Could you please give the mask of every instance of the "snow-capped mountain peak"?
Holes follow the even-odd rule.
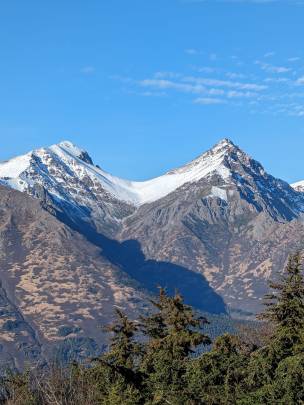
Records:
[[[66,190],[74,196],[81,195],[85,198],[85,193],[92,192],[96,189],[102,189],[117,199],[130,203],[136,206],[157,200],[172,192],[186,183],[197,181],[213,172],[217,172],[224,178],[229,178],[230,170],[224,164],[225,156],[238,148],[229,139],[224,139],[209,151],[203,154],[193,161],[177,169],[171,171],[159,177],[149,180],[140,182],[126,180],[113,176],[94,165],[88,152],[69,141],[63,141],[49,147],[37,149],[22,156],[0,163],[0,181],[5,184],[20,191],[30,191],[34,185],[38,184],[46,188],[48,192],[59,198],[67,199]],[[62,191],[63,185],[65,185],[64,194]]]
[[[12,159],[6,162],[0,163],[0,182],[18,190],[37,196],[37,188],[44,188],[53,198],[58,199],[76,207],[82,207],[93,211],[106,201],[113,200],[128,204],[134,207],[159,200],[188,183],[196,183],[203,179],[209,180],[214,176],[219,179],[224,189],[233,185],[239,188],[243,194],[254,200],[254,195],[272,195],[268,198],[274,198],[274,190],[280,190],[280,199],[287,195],[293,200],[300,198],[301,208],[295,210],[302,210],[302,199],[284,182],[275,179],[267,174],[261,165],[240,149],[230,139],[223,139],[212,148],[184,166],[170,171],[163,175],[146,181],[132,181],[113,176],[94,165],[92,159],[85,150],[68,141],[64,141],[46,148],[37,149],[23,156]],[[221,195],[227,193],[219,189]],[[300,205],[296,202],[296,206]]]
[[[59,143],[51,146],[50,149],[56,152],[57,151],[61,149],[61,150],[67,154],[71,155],[72,157],[77,158],[85,162],[86,163],[93,165],[93,162],[90,156],[86,150],[80,148],[69,141],[63,141]]]
[[[231,139],[227,138],[224,138],[218,142],[213,148],[215,150],[225,148],[226,150],[233,149],[239,149],[233,142]]]
[[[86,151],[73,144],[73,143],[67,140],[63,141],[62,141],[55,145],[53,145],[53,147],[56,146],[61,148],[71,154],[75,156],[75,157],[79,157],[82,153],[86,153]]]

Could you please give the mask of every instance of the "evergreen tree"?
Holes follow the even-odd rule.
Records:
[[[112,335],[110,344],[109,351],[94,361],[97,365],[88,371],[89,379],[93,380],[103,399],[102,403],[107,404],[128,405],[144,404],[141,392],[142,390],[142,375],[139,370],[140,358],[142,354],[142,345],[137,341],[136,334],[138,331],[138,324],[134,321],[129,320],[123,312],[116,308],[116,320],[111,324],[105,327],[104,330]]]
[[[105,360],[118,367],[123,367],[132,370],[135,368],[139,358],[142,353],[142,346],[136,339],[136,334],[139,330],[139,325],[134,321],[129,320],[127,316],[120,310],[117,308],[115,309],[116,315],[116,321],[113,323],[105,327],[104,330],[112,335],[109,352],[105,356]]]
[[[286,399],[294,395],[304,401],[304,381],[303,370],[296,370],[303,364],[304,342],[304,281],[300,254],[295,254],[290,257],[287,267],[278,282],[271,282],[270,286],[274,291],[266,296],[266,308],[265,312],[261,314],[260,319],[265,320],[274,324],[274,331],[270,342],[265,346],[253,353],[248,369],[247,389],[252,393],[245,395],[242,403],[246,404],[261,403],[265,404],[282,403],[287,404],[302,403]],[[288,374],[297,376],[297,382],[296,386],[287,376]],[[287,402],[282,402],[284,397]]]
[[[196,317],[191,307],[184,304],[181,295],[177,294],[173,297],[169,297],[163,289],[160,289],[159,297],[158,301],[151,301],[157,311],[153,314],[142,319],[142,329],[144,334],[148,340],[146,344],[145,353],[141,366],[141,369],[147,377],[146,383],[147,393],[151,404],[161,404],[165,403],[176,404],[183,404],[188,403],[190,396],[187,390],[187,383],[185,379],[189,358],[198,346],[211,343],[210,338],[201,332],[201,328],[208,321],[202,317]]]
[[[232,335],[226,334],[216,339],[210,352],[205,353],[189,362],[187,376],[188,390],[191,396],[199,403],[211,405],[226,404],[236,404],[238,395],[242,391],[244,382],[246,375],[246,367],[248,363],[248,349],[242,343],[238,337]]]
[[[270,294],[266,295],[266,308],[265,312],[261,314],[260,319],[266,320],[275,324],[275,341],[278,354],[281,358],[296,353],[299,349],[303,350],[304,312],[304,283],[301,259],[301,255],[299,253],[290,257],[285,271],[278,282],[270,282],[270,288],[274,291]]]

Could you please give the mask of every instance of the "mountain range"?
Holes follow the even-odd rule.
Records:
[[[230,140],[225,139],[188,164],[154,179],[142,182],[129,181],[111,175],[94,164],[88,152],[67,141],[49,147],[38,149],[0,164],[0,316],[2,361],[19,368],[27,361],[47,361],[55,351],[66,358],[72,350],[80,359],[102,350],[100,343],[105,341],[99,326],[107,322],[113,317],[113,307],[118,306],[131,316],[144,312],[159,286],[165,286],[171,294],[176,288],[184,295],[185,301],[201,311],[250,320],[260,310],[269,279],[276,278],[291,252],[303,250],[304,232],[304,181],[291,185],[268,174],[260,163],[253,159]]]

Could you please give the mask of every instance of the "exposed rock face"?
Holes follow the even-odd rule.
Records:
[[[70,219],[76,222],[80,219],[104,234],[111,237],[116,234],[120,227],[120,220],[134,211],[133,205],[117,198],[111,194],[107,188],[103,187],[103,172],[92,164],[92,160],[86,151],[84,151],[65,141],[57,145],[32,151],[25,155],[0,164],[0,180],[3,184],[33,196],[42,200],[45,208],[52,212],[56,210],[70,217]]]
[[[42,305],[48,299],[47,288],[51,285],[59,289],[52,277],[66,279],[67,288],[60,299],[66,301],[50,300],[49,314],[58,310],[62,319],[49,329],[41,322],[40,329],[53,339],[56,333],[73,337],[76,333],[74,327],[83,329],[89,323],[70,325],[67,311],[71,313],[67,300],[71,301],[76,309],[68,274],[73,271],[73,282],[78,279],[77,290],[79,294],[78,304],[93,300],[92,307],[103,300],[109,303],[109,311],[115,299],[96,295],[96,289],[80,288],[88,277],[108,292],[108,285],[121,285],[114,274],[126,274],[135,284],[155,293],[157,285],[167,286],[170,292],[178,288],[189,303],[202,310],[222,313],[226,311],[226,304],[233,315],[245,317],[260,310],[262,298],[267,289],[267,283],[283,266],[289,253],[303,248],[303,232],[304,193],[267,173],[261,165],[225,138],[210,150],[188,164],[157,178],[144,182],[134,182],[117,178],[94,165],[88,153],[68,142],[36,150],[24,156],[0,164],[0,181],[7,186],[17,189],[36,198],[47,212],[43,212],[37,202],[40,215],[45,215],[59,227],[55,237],[49,238],[50,231],[46,225],[40,236],[39,248],[35,245],[37,229],[28,235],[30,227],[21,229],[32,252],[37,251],[37,258],[31,254],[35,263],[28,268],[28,256],[15,257],[14,270],[6,268],[12,274],[19,274],[18,283],[13,284],[12,293],[17,292],[22,314],[27,304]],[[16,255],[21,225],[16,221],[17,232],[11,235],[11,254],[6,246],[4,261],[12,254]],[[29,276],[32,291],[24,293],[17,288],[28,283]],[[32,269],[36,266],[44,277],[37,280]],[[25,213],[20,222],[29,220],[33,215]],[[54,258],[54,253],[63,250],[62,256]],[[85,262],[89,265],[80,268],[75,264]],[[100,309],[97,305],[95,313],[89,313],[95,318]],[[120,304],[129,309],[127,299]],[[35,259],[44,261],[36,265]],[[121,287],[121,294],[128,290]],[[137,298],[135,288],[132,293]]]
[[[99,326],[109,322],[113,316],[113,306],[117,305],[132,316],[145,309],[147,297],[136,284],[131,282],[127,275],[106,259],[99,248],[91,244],[82,236],[68,227],[42,208],[40,202],[20,192],[0,186],[0,319],[1,335],[0,356],[3,366],[7,364],[13,367],[22,367],[26,361],[41,362],[53,355],[57,350],[62,358],[67,357],[73,352],[79,358],[97,354],[106,340]]]
[[[302,223],[303,195],[295,191],[286,183],[267,174],[261,165],[255,161],[230,142],[224,141],[219,147],[225,151],[221,169],[213,172],[197,181],[187,183],[168,195],[150,204],[141,205],[135,213],[124,220],[124,227],[120,234],[121,239],[131,238],[137,240],[147,258],[171,262],[203,275],[214,290],[223,297],[232,314],[236,316],[245,316],[260,310],[262,298],[267,291],[269,278],[276,278],[276,272],[282,269],[289,254],[293,251],[303,249],[304,228]],[[194,162],[198,165],[200,159],[207,159],[205,154]],[[213,155],[214,149],[206,153]]]
[[[228,204],[224,201],[215,197],[203,197],[200,193],[188,199],[187,193],[184,193],[182,198],[167,198],[160,204],[141,207],[136,214],[126,219],[124,229],[121,234],[122,239],[131,236],[138,241],[147,259],[151,259],[173,263],[203,275],[215,292],[222,296],[233,315],[246,316],[261,310],[261,301],[268,288],[268,279],[276,277],[276,272],[283,268],[288,255],[294,251],[304,249],[304,228],[301,220],[284,221],[280,222],[273,218],[268,212],[255,210],[246,200],[239,199],[235,190],[236,195],[230,194],[235,200]]]

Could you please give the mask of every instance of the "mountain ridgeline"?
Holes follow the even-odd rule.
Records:
[[[188,164],[154,179],[142,182],[124,180],[111,175],[96,166],[87,152],[66,141],[49,147],[38,149],[0,164],[0,270],[2,286],[0,291],[2,310],[0,317],[5,351],[11,354],[13,346],[22,352],[16,362],[24,362],[27,357],[47,358],[53,346],[61,344],[62,356],[67,356],[71,345],[75,345],[79,355],[84,357],[99,350],[95,344],[102,339],[97,325],[111,319],[113,306],[119,307],[132,317],[146,310],[150,296],[156,293],[158,286],[166,287],[169,293],[179,290],[187,303],[204,312],[241,318],[253,318],[261,309],[263,295],[267,292],[267,283],[283,268],[290,253],[303,250],[304,232],[303,220],[304,208],[304,195],[300,182],[292,186],[268,174],[261,165],[226,138],[211,149]]]

